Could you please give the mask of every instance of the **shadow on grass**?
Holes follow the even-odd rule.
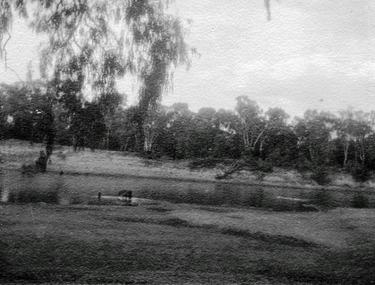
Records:
[[[176,227],[192,227],[194,226],[190,223],[184,220],[177,218],[170,218],[170,219],[158,221],[158,224],[163,225],[171,226]]]
[[[373,243],[372,245],[339,252],[327,251],[323,252],[313,265],[307,266],[296,266],[293,264],[282,264],[278,262],[267,260],[259,263],[258,266],[257,273],[275,278],[281,278],[296,282],[310,282],[314,284],[366,285],[375,284],[375,272],[373,269],[375,262],[375,247]]]
[[[66,237],[46,237],[42,239],[35,239],[28,237],[18,237],[16,241],[8,243],[4,242],[1,243],[2,248],[0,252],[0,283],[15,282],[23,284],[48,282],[52,281],[61,283],[82,281],[83,282],[121,282],[121,284],[129,284],[126,275],[133,267],[130,260],[125,258],[123,252],[118,250],[118,247],[112,246],[105,242],[94,243],[85,243],[78,240],[73,240]],[[111,269],[111,274],[104,270],[107,266]],[[114,275],[122,276],[117,279]]]
[[[310,282],[314,284],[372,284],[375,279],[375,274],[372,270],[375,260],[375,249],[374,244],[370,244],[350,250],[334,252],[294,238],[282,236],[273,236],[261,233],[250,233],[246,231],[235,229],[222,229],[219,233],[264,241],[270,243],[274,254],[269,254],[269,250],[246,251],[247,243],[240,247],[228,248],[224,240],[218,239],[226,250],[217,250],[216,246],[210,247],[211,242],[202,244],[197,243],[198,247],[192,247],[186,243],[185,239],[178,241],[177,246],[166,244],[162,232],[150,240],[146,239],[127,239],[114,241],[109,238],[103,238],[99,240],[84,240],[70,236],[69,234],[48,236],[42,238],[26,235],[5,235],[0,242],[0,282],[38,283],[47,282],[60,282],[140,284],[131,277],[133,273],[143,276],[143,272],[152,272],[156,275],[163,271],[197,272],[208,273],[222,269],[225,275],[237,275],[239,280],[253,274],[264,276],[290,284],[297,282]],[[157,224],[175,227],[190,227],[189,222],[176,218],[161,220],[150,220],[139,218],[127,218],[112,217],[111,220]],[[316,257],[314,263],[304,262],[305,255],[309,256],[312,251]],[[288,253],[298,253],[298,259],[287,260]],[[254,259],[254,254],[264,255],[263,259]],[[286,252],[284,245],[291,246]],[[200,237],[206,236],[206,233],[199,233]],[[177,264],[184,264],[181,268]]]
[[[221,207],[220,208],[216,207],[203,206],[199,206],[201,207],[198,207],[198,209],[210,212],[221,213],[227,213],[232,212],[232,210]]]
[[[57,206],[53,206],[53,211],[56,212],[64,212],[62,213],[69,212],[91,212],[98,212],[102,211],[102,208],[99,207],[85,206],[77,204],[70,204],[72,205]]]
[[[2,273],[7,271],[8,269],[9,271],[10,263],[7,258],[6,249],[5,251],[7,244],[4,242],[0,241],[0,279],[1,281]]]
[[[17,192],[19,193],[10,193],[8,202],[11,203],[17,203],[21,204],[32,203],[44,202],[45,203],[58,204],[59,202],[58,190],[42,191],[38,191],[31,189],[26,189],[28,190],[24,190]]]
[[[255,232],[255,233],[240,229],[232,228],[226,228],[221,230],[221,233],[224,234],[242,237],[245,238],[249,238],[265,242],[276,244],[292,246],[296,247],[317,247],[320,245],[317,245],[317,244],[293,237],[280,235],[272,235],[264,233],[259,232]]]
[[[163,225],[175,227],[198,227],[184,220],[177,218],[171,218],[163,220],[158,219],[156,220],[148,218],[132,217],[111,217],[110,220],[121,222],[132,223],[142,223],[146,224]]]
[[[164,208],[158,207],[150,207],[146,209],[151,211],[163,213],[170,212],[173,210],[171,209]]]

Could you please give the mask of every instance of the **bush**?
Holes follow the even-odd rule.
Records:
[[[298,158],[295,162],[294,166],[297,171],[301,172],[305,172],[310,170],[313,169],[313,165],[312,162],[302,155],[298,157]]]
[[[369,170],[365,166],[358,163],[354,163],[354,165],[349,166],[349,170],[352,176],[356,182],[365,182],[370,179],[370,174]]]
[[[323,189],[318,190],[315,194],[314,192],[313,199],[312,197],[313,204],[320,206],[324,208],[330,208],[335,206],[335,202],[333,198],[330,193],[323,188]]]
[[[270,173],[273,172],[273,167],[272,163],[267,161],[261,160],[258,161],[258,166],[259,170],[266,173]]]
[[[320,185],[327,185],[330,181],[329,176],[328,178],[329,173],[327,169],[324,167],[315,167],[313,170],[313,172],[310,177],[310,178],[316,182]]]
[[[206,168],[211,169],[217,166],[219,164],[230,165],[234,162],[232,160],[228,160],[219,158],[205,158],[201,159],[195,159],[190,162],[189,161],[188,167],[191,169],[195,169]]]
[[[352,200],[352,204],[351,202],[352,207],[357,208],[368,208],[369,206],[369,199],[365,194],[361,193],[356,193],[355,195],[354,193]]]

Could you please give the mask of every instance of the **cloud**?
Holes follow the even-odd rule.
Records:
[[[375,78],[375,61],[368,61],[361,64],[349,74],[351,76],[366,77],[370,79],[374,82]]]

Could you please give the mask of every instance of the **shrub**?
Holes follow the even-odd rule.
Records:
[[[313,170],[313,172],[310,177],[310,178],[316,182],[320,185],[327,185],[330,181],[329,176],[328,178],[329,173],[327,169],[324,167],[315,167]]]
[[[351,203],[352,207],[357,208],[368,208],[369,206],[369,198],[363,193],[355,193],[353,196],[352,201]]]
[[[202,159],[195,159],[190,162],[189,161],[188,167],[191,169],[197,169],[204,168],[208,168],[208,169],[216,167],[219,164],[230,165],[234,162],[232,160],[228,160],[219,158],[204,158]]]
[[[352,176],[356,182],[365,182],[370,179],[370,174],[369,170],[365,166],[358,163],[354,163],[354,165],[349,166],[349,170]]]
[[[296,159],[294,166],[299,172],[305,172],[310,170],[313,169],[313,165],[312,162],[302,155],[297,158],[299,159]]]
[[[318,190],[316,193],[315,192],[312,199],[313,203],[324,208],[330,208],[335,206],[335,202],[331,194],[323,188],[323,189]]]
[[[258,166],[259,170],[266,173],[270,173],[273,172],[273,167],[272,163],[267,161],[261,160],[258,161]]]

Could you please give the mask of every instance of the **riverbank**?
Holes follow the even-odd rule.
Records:
[[[93,153],[88,151],[75,153],[66,148],[55,149],[48,173],[23,177],[19,171],[21,163],[34,163],[41,146],[29,146],[26,142],[0,145],[3,160],[1,173],[3,193],[14,198],[0,204],[0,283],[41,283],[80,284],[85,283],[108,284],[285,284],[369,284],[375,277],[368,269],[375,264],[374,256],[375,214],[374,209],[330,208],[318,212],[278,211],[252,204],[262,198],[264,204],[273,200],[268,197],[274,195],[290,196],[303,194],[316,186],[294,186],[299,188],[295,190],[290,187],[248,187],[246,183],[263,183],[248,179],[245,183],[236,179],[220,184],[214,180],[214,170],[191,171],[187,167],[187,161],[145,160],[131,154],[100,151]],[[133,205],[117,202],[116,192],[124,189],[133,189]],[[98,190],[103,194],[101,202],[97,200]],[[48,198],[51,203],[44,201],[43,197]],[[348,193],[342,194],[347,200]]]
[[[111,176],[144,177],[155,179],[168,179],[176,181],[197,182],[205,182],[239,184],[278,187],[321,189],[322,187],[312,180],[308,178],[308,174],[302,174],[295,170],[289,169],[274,168],[274,172],[261,175],[257,172],[245,171],[241,171],[232,175],[231,178],[219,180],[215,179],[216,175],[224,171],[225,166],[219,166],[211,169],[205,168],[197,170],[193,170],[188,167],[189,161],[185,160],[172,160],[164,158],[153,160],[141,158],[132,153],[97,150],[93,152],[89,150],[84,151],[74,152],[71,147],[57,146],[51,158],[51,162],[48,166],[48,170],[52,172],[62,172],[71,174],[88,175],[92,174],[96,175]],[[10,140],[0,142],[0,153],[2,162],[1,167],[9,169],[20,169],[22,164],[34,164],[36,159],[43,148],[40,144],[36,144],[32,145],[28,142],[17,140]],[[358,183],[347,173],[332,172],[329,177],[331,181],[325,188],[335,190],[353,190],[361,188],[361,191],[366,191],[371,193],[375,191],[375,180],[370,180],[365,183]]]

